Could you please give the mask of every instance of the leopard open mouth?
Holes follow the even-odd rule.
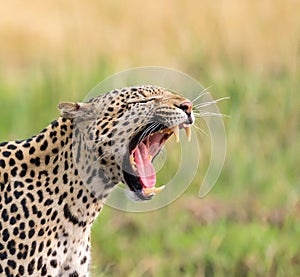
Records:
[[[157,156],[167,140],[174,134],[177,142],[179,142],[179,129],[183,128],[184,129],[189,140],[191,135],[191,124],[182,124],[169,128],[161,124],[153,123],[149,124],[132,139],[129,145],[129,152],[124,159],[123,166],[123,173],[125,181],[131,191],[133,191],[140,200],[149,200],[156,194],[162,191],[164,187],[155,187],[156,181],[156,174],[155,169],[152,163],[155,157]]]

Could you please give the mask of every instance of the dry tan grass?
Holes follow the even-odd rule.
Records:
[[[162,65],[179,68],[199,55],[204,57],[207,63],[217,69],[220,65],[220,60],[224,59],[232,63],[246,64],[249,69],[260,70],[280,70],[280,67],[289,67],[292,71],[297,65],[297,57],[299,51],[300,33],[300,2],[296,0],[239,1],[235,0],[204,1],[177,1],[165,0],[160,3],[156,2],[134,0],[130,1],[72,1],[68,0],[56,1],[45,0],[41,1],[25,1],[13,0],[2,2],[0,12],[0,54],[2,66],[16,70],[21,67],[45,60],[63,64],[68,59],[80,64],[90,65],[104,57],[111,63],[114,69],[121,69],[132,66],[143,65]]]
[[[204,173],[201,167],[189,191],[169,208],[148,214],[126,214],[105,208],[100,220],[95,222],[93,236],[93,266],[100,276],[202,276],[206,275],[227,276],[234,272],[236,276],[300,276],[300,247],[298,241],[300,212],[299,199],[299,122],[300,0],[294,0],[203,0],[199,1],[169,0],[162,1],[80,0],[25,0],[2,1],[0,11],[0,98],[2,105],[0,111],[0,133],[3,140],[27,137],[37,132],[58,114],[56,107],[58,101],[78,100],[110,70],[108,74],[134,66],[147,65],[163,65],[184,71],[209,85],[213,83],[213,95],[231,96],[231,100],[220,104],[222,112],[231,116],[225,121],[228,138],[226,163],[217,185],[205,200],[195,199]],[[204,156],[208,147],[203,137],[201,144]],[[208,156],[203,158],[200,165],[204,168],[209,160]],[[103,73],[96,72],[103,63]]]

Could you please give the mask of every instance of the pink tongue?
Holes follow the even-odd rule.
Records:
[[[149,150],[146,145],[142,142],[143,143],[140,143],[135,151],[135,157],[134,155],[137,170],[141,181],[144,186],[145,187],[149,188],[154,187],[154,186],[156,182],[156,177],[155,170],[150,160],[149,155]]]

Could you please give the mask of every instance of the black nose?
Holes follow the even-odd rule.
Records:
[[[189,115],[191,114],[192,110],[192,102],[188,101],[183,101],[185,102],[180,103],[178,107],[179,108],[183,110],[183,111]]]

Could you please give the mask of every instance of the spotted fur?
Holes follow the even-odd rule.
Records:
[[[190,115],[179,105],[187,100],[170,92],[163,88],[151,86],[141,86],[114,90],[84,103],[63,103],[59,105],[61,116],[38,134],[26,140],[0,143],[0,267],[0,276],[87,276],[90,262],[90,230],[93,222],[102,208],[104,200],[116,184],[124,182],[124,158],[128,153],[129,141],[149,122],[154,120],[167,127],[175,126],[191,120]]]

